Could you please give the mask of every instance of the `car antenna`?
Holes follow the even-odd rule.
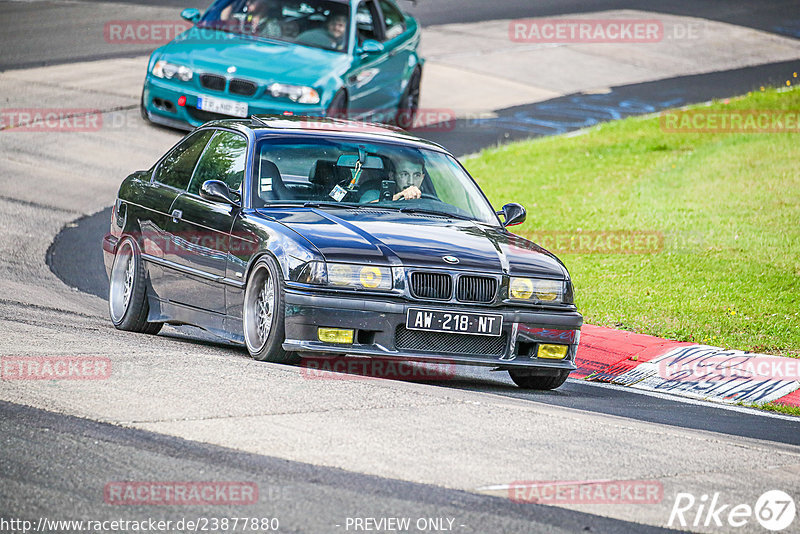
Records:
[[[251,122],[257,122],[264,126],[269,126],[269,125],[266,121],[254,114],[252,115],[251,116]]]

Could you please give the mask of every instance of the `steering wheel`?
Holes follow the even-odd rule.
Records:
[[[432,200],[439,202],[441,202],[441,200],[433,194],[427,193],[422,192],[420,197],[417,199],[410,199],[413,200],[419,200],[423,199]],[[407,200],[403,197],[402,197],[397,200],[399,201],[403,200]]]

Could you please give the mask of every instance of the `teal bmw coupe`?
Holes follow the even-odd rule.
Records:
[[[401,11],[392,0],[217,0],[203,15],[198,9],[186,9],[180,15],[194,26],[151,54],[141,99],[143,118],[156,123],[188,130],[214,119],[266,114],[347,117],[393,124],[408,129],[412,126],[418,109],[423,61],[418,52],[420,32],[417,20]]]

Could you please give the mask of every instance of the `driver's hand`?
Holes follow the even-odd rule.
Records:
[[[407,188],[393,196],[393,200],[408,200],[421,198],[421,191],[416,185],[412,185]]]

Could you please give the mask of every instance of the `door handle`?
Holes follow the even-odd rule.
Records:
[[[176,209],[172,211],[172,221],[176,223],[180,221],[182,217],[182,212],[183,211]]]

